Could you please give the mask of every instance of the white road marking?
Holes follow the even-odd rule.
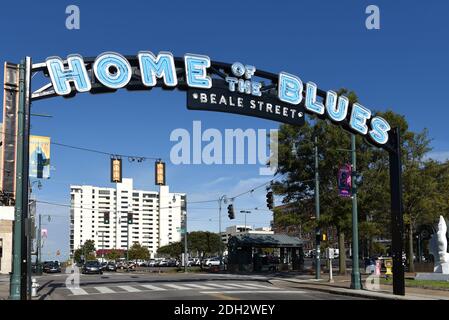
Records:
[[[226,285],[211,283],[207,282],[206,285],[218,288],[227,289],[234,289],[233,287]]]
[[[290,294],[292,293],[303,294],[307,292],[303,291],[278,291],[268,290],[244,291],[234,290],[232,291],[203,291],[199,293],[204,294],[249,294],[268,293],[273,294],[271,293],[286,294]]]
[[[111,289],[107,287],[95,287],[93,288],[103,294],[114,293],[116,292]]]
[[[131,286],[117,286],[117,287],[122,289],[128,292],[139,292],[142,291],[138,289]]]
[[[178,285],[172,284],[164,284],[165,286],[179,290],[187,290],[192,288],[190,288]]]
[[[279,289],[279,288],[272,286],[264,285],[249,283],[245,283],[245,284],[249,290],[250,288],[251,290],[251,287],[259,288],[270,289]]]
[[[151,285],[148,284],[144,285],[138,285],[154,291],[163,291],[167,290],[167,289]]]
[[[208,290],[211,289],[216,289],[214,288],[209,286],[196,284],[186,284],[184,285],[199,289],[204,289]]]
[[[88,295],[88,293],[84,290],[80,288],[68,288],[72,293],[74,295]]]

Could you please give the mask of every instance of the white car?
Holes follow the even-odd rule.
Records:
[[[204,265],[209,267],[212,266],[219,266],[220,264],[220,259],[218,258],[211,258],[206,260],[205,259]]]

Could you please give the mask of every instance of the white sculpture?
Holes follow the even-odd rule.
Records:
[[[431,243],[431,252],[434,257],[435,266],[434,267],[434,273],[449,274],[449,254],[447,251],[447,240],[446,235],[447,231],[447,227],[444,217],[440,216],[437,233],[432,236]]]

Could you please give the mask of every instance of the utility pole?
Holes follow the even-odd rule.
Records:
[[[219,198],[219,240],[220,238],[219,245],[219,251],[220,263],[220,267],[222,266],[223,262],[222,242],[221,227],[221,218],[222,204],[222,200],[226,205],[227,199],[226,195],[224,195]]]
[[[358,221],[357,198],[356,171],[356,136],[353,134],[351,134],[351,143],[352,165],[352,175],[351,179],[352,187],[352,263],[351,284],[351,288],[357,290],[361,289],[360,277],[359,264],[358,233]]]
[[[129,272],[129,232],[130,224],[128,220],[127,223],[127,246],[126,257],[127,265],[126,263],[127,267],[127,272]]]
[[[320,202],[319,179],[319,170],[318,147],[318,139],[315,134],[314,142],[315,148],[314,146],[315,168],[315,210],[316,216],[315,214],[317,224],[320,217]],[[316,279],[320,279],[320,251],[321,231],[318,225],[317,225],[316,230],[316,255],[315,259],[316,267]]]
[[[245,226],[245,232],[247,232],[247,222],[246,215],[247,213],[251,213],[251,211],[249,211],[241,210],[240,213],[244,213],[245,214],[244,218],[245,216],[244,220]]]
[[[41,238],[42,228],[41,230],[42,224],[42,216],[43,215],[39,214],[38,223],[38,232],[37,236],[36,253],[36,270],[38,275],[40,275],[42,274],[41,265]]]
[[[187,273],[187,269],[188,259],[187,255],[188,253],[187,244],[188,246],[187,237],[187,211],[185,211],[184,218],[184,272]]]
[[[29,139],[30,117],[30,102],[31,58],[27,57],[19,66],[17,75],[17,70],[14,75],[12,70],[6,70],[13,80],[18,78],[18,91],[12,98],[18,97],[18,122],[17,139],[16,168],[15,217],[13,235],[13,270],[10,282],[10,294],[9,298],[12,300],[27,300],[27,265],[28,262],[26,234],[27,229],[26,226],[28,219],[28,181]],[[11,87],[17,83],[10,83]]]

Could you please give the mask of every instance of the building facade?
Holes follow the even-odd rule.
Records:
[[[270,227],[262,227],[253,229],[251,226],[246,225],[233,225],[235,226],[230,226],[226,228],[226,231],[221,233],[221,239],[224,244],[228,244],[228,241],[230,237],[241,234],[254,234],[265,235],[274,234],[274,230],[273,232]]]
[[[10,206],[0,206],[0,274],[9,274],[12,270],[12,264],[13,236],[12,238],[13,233],[14,211],[14,207]]]
[[[86,185],[80,186],[71,185],[71,213],[70,236],[70,253],[73,258],[74,251],[82,246],[86,240],[94,240],[97,250],[119,249],[125,250],[136,242],[149,249],[150,255],[154,257],[159,247],[181,240],[181,230],[186,214],[186,195],[181,193],[169,193],[169,186],[160,186],[159,192],[154,191],[134,190],[132,179],[123,179],[122,183],[117,183],[115,188],[106,188]],[[131,211],[133,222],[128,225],[128,215]],[[105,219],[105,214],[109,213],[109,224]]]

